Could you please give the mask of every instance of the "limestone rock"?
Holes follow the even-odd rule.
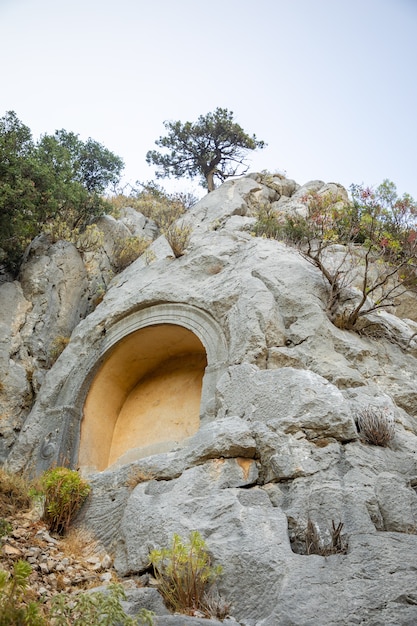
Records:
[[[69,338],[73,329],[85,315],[86,311],[85,293],[87,289],[86,272],[80,255],[74,245],[67,242],[60,242],[50,245],[47,239],[41,237],[34,241],[27,254],[26,260],[21,269],[20,280],[25,297],[31,300],[32,306],[21,334],[29,352],[35,356],[36,360],[49,367],[54,360],[53,353],[57,338]]]
[[[333,325],[326,314],[327,288],[319,271],[283,242],[253,237],[250,232],[258,206],[270,204],[276,210],[303,211],[305,194],[333,192],[346,199],[346,191],[337,184],[314,180],[300,186],[277,175],[254,174],[238,180],[230,180],[192,207],[182,219],[193,231],[184,255],[175,259],[165,237],[160,236],[152,243],[153,262],[139,258],[112,280],[104,275],[112,267],[115,237],[154,233],[153,226],[127,209],[119,221],[104,217],[100,224],[107,242],[104,254],[89,265],[68,245],[34,249],[25,270],[23,286],[6,287],[11,309],[0,321],[2,368],[8,368],[10,398],[21,385],[15,404],[23,397],[24,358],[40,361],[58,322],[72,331],[69,345],[47,374],[29,392],[37,398],[8,457],[8,466],[17,471],[33,466],[38,472],[55,463],[68,462],[87,475],[93,490],[76,523],[90,528],[114,558],[119,575],[147,576],[149,548],[167,546],[174,531],[186,538],[191,529],[202,533],[214,562],[224,567],[218,590],[233,606],[233,615],[242,626],[382,624],[417,623],[417,588],[414,557],[417,546],[417,347],[415,322],[395,316],[393,311],[373,316],[374,334],[348,332]],[[395,422],[395,436],[386,448],[364,444],[356,428],[357,412],[368,406],[387,407]],[[320,546],[329,546],[340,523],[345,547],[329,555],[307,554],[308,528],[314,527]],[[61,310],[53,296],[65,283],[59,271],[66,258],[74,265],[62,302],[75,301]],[[200,377],[184,384],[185,363],[196,363],[200,356],[206,360]],[[199,618],[159,615],[158,624],[196,623]],[[92,293],[102,279],[108,289],[99,306],[91,307]],[[195,430],[172,430],[172,414],[180,425],[191,412]],[[54,314],[45,312],[48,298],[54,303]],[[147,421],[143,406],[152,407],[152,418]]]

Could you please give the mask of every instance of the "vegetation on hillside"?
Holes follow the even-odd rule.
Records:
[[[213,591],[213,585],[222,573],[222,566],[213,566],[204,539],[198,531],[192,531],[188,541],[184,540],[177,534],[173,535],[170,547],[150,550],[150,562],[153,566],[159,590],[168,606],[173,612],[194,615],[197,611],[208,618],[224,619],[228,614],[230,606],[224,599]]]
[[[106,189],[118,183],[123,167],[122,159],[91,138],[84,142],[75,133],[59,130],[52,135],[44,135],[35,142],[29,127],[22,123],[12,110],[0,119],[0,262],[13,272],[17,271],[25,249],[29,242],[47,227],[52,228],[55,222],[65,226],[69,232],[75,229],[82,230],[92,218],[106,212],[108,206],[103,196]]]
[[[122,192],[115,194],[107,199],[111,209],[111,213],[117,217],[120,210],[125,207],[131,207],[156,223],[157,227],[162,231],[170,227],[172,223],[181,217],[191,206],[197,202],[198,198],[192,194],[179,192],[169,193],[164,190],[161,186],[151,182],[142,183],[136,182],[137,187],[132,188],[128,195]]]
[[[109,584],[106,590],[86,591],[77,587],[77,581],[72,582],[71,590],[56,592],[52,597],[39,595],[36,590],[39,589],[39,570],[22,558],[10,558],[10,547],[0,570],[0,626],[82,626],[86,624],[108,626],[116,624],[127,626],[152,626],[154,620],[152,611],[141,609],[135,618],[126,613],[122,603],[127,598],[123,587],[120,583]],[[39,515],[39,500],[44,511],[43,517],[48,525],[50,532],[66,530],[88,491],[89,487],[75,471],[64,468],[52,468],[42,475],[37,482],[29,481],[21,475],[11,474],[0,467],[0,557],[8,544],[8,537],[21,537],[25,534],[19,528],[20,515],[27,521],[28,512],[35,503]],[[42,527],[33,510],[30,514],[35,528],[31,541],[27,546],[33,548],[33,535],[37,541]],[[56,543],[62,540],[57,538],[52,540]],[[34,579],[38,581],[37,585],[33,586]],[[78,558],[82,558],[81,551]]]
[[[387,179],[375,190],[359,185],[350,186],[352,201],[347,202],[339,195],[329,191],[308,193],[303,199],[305,212],[276,211],[269,205],[259,206],[254,231],[257,236],[265,236],[285,241],[296,246],[304,257],[320,270],[327,286],[327,311],[331,320],[340,328],[360,330],[362,318],[370,313],[397,305],[399,297],[408,291],[417,292],[417,204],[409,194],[398,197],[395,185]]]
[[[165,121],[164,125],[167,131],[167,135],[156,140],[155,144],[160,148],[167,149],[168,153],[155,150],[148,151],[146,158],[148,163],[157,166],[156,178],[172,176],[176,178],[187,176],[191,178],[199,177],[202,185],[210,192],[215,188],[214,179],[216,178],[223,182],[229,177],[243,174],[248,170],[245,161],[246,152],[265,147],[265,142],[257,139],[255,135],[250,136],[233,119],[233,112],[223,108],[217,108],[214,112],[199,116],[197,122]]]

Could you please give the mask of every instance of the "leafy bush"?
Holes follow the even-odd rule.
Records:
[[[105,626],[136,626],[140,625],[153,626],[153,613],[143,608],[137,618],[127,616],[120,602],[127,599],[123,587],[119,584],[113,584],[108,587],[110,592],[106,593],[99,591],[82,593],[72,596],[65,594],[59,594],[53,597],[51,605],[50,617],[54,626],[86,626],[87,624]]]
[[[200,611],[207,616],[211,615],[210,601],[207,593],[212,585],[221,574],[222,570],[221,566],[212,566],[210,557],[203,539],[198,531],[193,531],[190,535],[189,542],[183,541],[179,535],[174,534],[172,539],[171,548],[155,549],[150,552],[150,561],[154,569],[160,592],[168,606],[174,611],[191,615],[196,611]]]
[[[28,580],[32,570],[30,564],[22,560],[18,560],[14,565],[13,571],[10,576],[6,571],[0,570],[0,626],[46,626],[46,623],[40,611],[39,605],[35,602],[25,602],[25,597],[29,581]]]
[[[36,601],[27,601],[27,595],[30,575],[32,570],[30,564],[21,560],[15,563],[13,571],[11,575],[4,571],[0,570],[0,626],[46,626],[50,624],[54,626],[104,626],[154,626],[153,612],[144,609],[134,618],[126,614],[120,602],[127,598],[123,588],[120,584],[109,585],[108,592],[85,592],[73,595],[63,593],[55,595],[52,599],[47,619],[43,616],[41,606]]]
[[[340,328],[360,330],[364,326],[359,324],[360,319],[372,312],[396,305],[400,296],[408,291],[417,292],[417,203],[408,195],[397,197],[395,185],[386,179],[375,191],[358,185],[351,187],[352,202],[347,202],[337,194],[315,192],[307,194],[303,199],[306,209],[306,213],[281,214],[274,217],[273,212],[261,208],[254,232],[295,244],[303,256],[320,270],[328,288],[327,312],[331,320]],[[343,244],[342,254],[337,257],[331,254],[334,244]],[[355,285],[359,287],[359,292],[356,296],[352,289]]]
[[[255,215],[257,220],[252,229],[254,235],[268,238],[277,239],[283,238],[283,222],[281,218],[280,220],[277,213],[269,203],[262,203],[257,207],[255,209]]]
[[[82,479],[77,471],[62,467],[58,467],[47,470],[41,477],[38,493],[44,498],[44,509],[43,518],[51,530],[60,534],[64,534],[67,530],[76,513],[77,513],[90,491],[90,487],[87,482]]]
[[[37,143],[33,139],[30,129],[21,122],[12,110],[0,119],[0,235],[1,261],[7,269],[17,273],[25,248],[35,236],[47,229],[53,238],[71,238],[74,233],[81,233],[92,217],[104,214],[108,208],[102,194],[110,185],[117,184],[123,167],[122,160],[91,138],[83,143],[76,134],[64,130],[56,131],[54,135],[43,135]]]
[[[368,444],[380,446],[384,447],[388,445],[395,435],[395,429],[394,420],[387,407],[382,408],[369,405],[357,413],[356,421],[361,439]]]

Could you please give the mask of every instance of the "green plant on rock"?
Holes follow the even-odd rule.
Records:
[[[6,519],[2,518],[0,518],[0,540],[8,535],[12,532],[12,525]]]
[[[283,240],[296,246],[304,258],[320,271],[327,287],[327,312],[332,322],[341,329],[362,331],[371,324],[364,319],[368,314],[397,305],[401,296],[408,291],[417,293],[417,204],[408,193],[399,198],[394,184],[386,180],[375,190],[358,185],[351,185],[352,201],[348,202],[338,193],[328,192],[310,192],[302,198],[306,212],[281,213],[275,218],[271,210],[261,209],[254,229],[254,233]]]
[[[90,492],[90,487],[88,483],[82,479],[78,472],[64,467],[56,467],[48,470],[40,477],[39,493],[44,499],[44,509],[43,518],[48,525],[50,530],[62,534],[66,532],[71,522]]]
[[[25,597],[29,583],[29,577],[32,571],[30,564],[22,560],[20,560],[15,563],[11,574],[0,569],[0,626],[46,626],[46,622],[41,613],[39,605],[35,602],[26,602]]]
[[[270,203],[263,202],[256,207],[254,211],[256,217],[256,221],[252,228],[252,231],[255,236],[276,239],[281,239],[283,235],[283,222],[277,213],[273,208]]]
[[[210,588],[222,573],[222,566],[213,566],[204,541],[198,531],[191,531],[189,541],[185,541],[178,535],[174,533],[170,548],[155,549],[150,552],[150,563],[152,564],[159,587],[159,590],[170,609],[177,612],[193,615],[195,611],[201,611],[205,616],[210,616],[212,612],[208,602]]]
[[[54,626],[84,626],[88,624],[92,626],[140,626],[153,626],[154,622],[152,612],[145,609],[141,610],[138,617],[132,617],[126,614],[121,603],[127,597],[121,584],[113,584],[109,586],[108,592],[97,591],[81,593],[71,597],[66,594],[59,594],[53,597],[51,604],[50,617]]]

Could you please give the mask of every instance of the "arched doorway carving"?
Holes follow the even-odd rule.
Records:
[[[198,430],[201,416],[205,420],[213,417],[214,390],[218,377],[224,368],[226,360],[226,343],[221,329],[210,315],[194,307],[178,304],[161,304],[134,313],[115,324],[106,334],[100,360],[94,369],[83,408],[77,465],[84,471],[100,471],[115,463],[122,464],[152,454],[169,450]]]

